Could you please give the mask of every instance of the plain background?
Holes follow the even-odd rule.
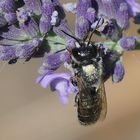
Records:
[[[123,58],[126,72],[125,77],[123,81],[117,84],[112,84],[111,79],[106,82],[106,90],[108,105],[108,112],[105,121],[97,123],[97,124],[85,127],[80,125],[77,119],[76,107],[74,107],[74,96],[72,95],[70,96],[69,105],[63,106],[59,101],[57,93],[53,93],[48,89],[44,89],[35,83],[35,79],[36,79],[38,75],[37,71],[41,63],[42,59],[33,59],[29,62],[24,64],[20,62],[15,65],[8,66],[7,63],[3,68],[3,64],[1,61],[0,68],[0,140],[66,140],[130,140],[140,140],[140,51],[134,51],[125,53]],[[138,29],[138,25],[132,25],[132,28],[126,33],[128,36],[137,34],[136,29]],[[69,24],[73,27],[73,17],[69,17]]]

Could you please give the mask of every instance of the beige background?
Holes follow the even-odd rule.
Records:
[[[0,130],[0,140],[66,140],[130,140],[140,140],[140,51],[134,52],[129,52],[124,54],[124,63],[126,71],[125,78],[121,83],[117,84],[112,84],[111,80],[105,83],[107,96],[108,106],[108,111],[106,120],[90,126],[85,127],[80,125],[77,120],[77,116],[76,109],[74,106],[74,96],[70,96],[70,100],[68,105],[64,106],[60,104],[57,94],[51,92],[47,89],[43,89],[34,82],[37,76],[37,71],[41,63],[41,59],[33,59],[29,62],[24,64],[21,62],[11,66],[0,64]],[[133,35],[137,33],[135,31],[138,26],[133,25],[131,29],[127,33],[127,35]],[[72,26],[72,18],[70,22]]]

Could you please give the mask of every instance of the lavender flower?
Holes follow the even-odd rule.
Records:
[[[10,60],[16,58],[24,58],[28,60],[29,57],[44,44],[44,40],[46,40],[46,35],[51,31],[53,27],[56,31],[59,26],[63,26],[61,24],[65,24],[66,27],[67,25],[67,21],[63,18],[65,18],[64,12],[59,2],[55,1],[54,2],[50,1],[44,1],[42,5],[40,0],[36,0],[35,4],[33,0],[25,1],[25,6],[17,9],[16,13],[17,25],[7,26],[6,26],[4,30],[1,31],[0,37],[1,52],[1,56],[0,58],[3,60]],[[12,48],[13,55],[11,55],[11,53],[5,52],[9,49],[10,52]],[[41,17],[40,20],[36,18],[36,15],[39,15]],[[36,10],[32,8],[32,6],[36,6]],[[62,20],[65,21],[64,23],[60,21]],[[43,51],[44,50],[48,51],[44,47]],[[10,8],[9,6],[6,10]]]
[[[50,0],[49,2],[45,1],[43,4],[42,9],[42,15],[40,21],[40,30],[42,34],[44,34],[48,32],[51,28],[52,27],[51,22],[51,17],[53,13],[55,10],[55,8],[52,2]]]
[[[95,18],[95,12],[93,8],[92,9],[92,4],[91,0],[86,0],[88,1],[83,0],[79,0],[79,1],[76,8],[76,27],[75,34],[77,38],[81,39],[85,39],[87,36],[90,30],[91,22],[94,22]]]
[[[88,34],[90,29],[89,22],[82,16],[80,17],[78,17],[76,23],[76,33],[75,33],[77,38],[81,39],[85,39],[86,38]]]
[[[4,0],[0,2],[0,27],[4,27],[5,25],[10,24],[8,25],[15,23],[16,21],[16,12],[15,14],[16,8],[15,1],[13,0]]]
[[[66,62],[69,62],[70,60],[70,54],[67,52],[57,52],[59,53],[55,53],[51,55],[49,55],[46,53],[44,57],[43,63],[40,70],[41,71],[41,75],[42,74],[46,73],[46,70],[52,70],[53,71],[57,69],[63,64]]]
[[[41,14],[42,4],[42,0],[24,0],[25,5],[27,9],[33,11],[33,13],[37,14],[35,15],[40,15]]]
[[[94,28],[98,28],[98,32],[99,31],[106,36],[116,41],[120,39],[121,37],[120,29],[118,25],[122,28],[126,28],[128,24],[126,22],[122,20],[118,23],[119,19],[117,20],[118,26],[114,20],[109,20],[109,23],[105,26],[103,28],[102,24],[104,23],[104,19],[99,22],[97,21],[101,18],[96,16],[98,15],[95,10],[95,6],[93,9],[91,0],[87,1],[82,1],[82,0],[78,2],[76,9],[76,36],[77,38],[82,40],[86,38],[89,33],[90,29],[91,31],[91,26],[94,30]],[[108,49],[105,46],[102,48],[106,50],[103,55],[104,73],[104,81],[106,81],[112,74],[113,80],[113,82],[118,82],[122,80],[124,73],[123,65],[121,63],[121,70],[119,69],[120,64],[118,60],[119,60],[122,54],[114,50]],[[58,52],[60,53],[52,54],[49,56],[45,57],[43,64],[40,69],[41,75],[45,74],[45,76],[49,76],[53,78],[53,74],[50,73],[52,73],[62,65],[64,64],[64,61],[60,61],[60,57],[61,53],[63,54],[64,52]],[[66,33],[71,33],[67,25],[65,20],[62,20],[64,24],[59,25],[55,30],[55,26],[53,29],[57,34],[61,36],[67,40],[67,45],[70,46],[69,49],[73,49],[76,45],[76,40],[74,40],[61,32],[60,32],[63,28]],[[127,19],[128,11],[126,3],[121,3],[119,9],[120,7],[120,12],[116,17],[120,14],[125,16]],[[69,53],[67,53],[66,52],[65,57],[66,59],[66,54],[68,59],[64,60],[67,62],[70,61],[71,57],[70,59]],[[55,84],[54,89],[57,89]],[[125,12],[126,9],[126,14]]]
[[[121,61],[117,61],[115,65],[114,72],[113,71],[112,81],[115,83],[119,82],[123,79],[125,71],[123,65]]]
[[[126,51],[135,49],[135,48],[137,44],[136,38],[134,37],[124,37],[120,39],[119,42],[120,46],[125,50],[126,50]]]
[[[1,34],[1,38],[0,42],[1,48],[5,49],[4,50],[0,52],[2,53],[1,56],[2,56],[5,54],[5,60],[9,59],[20,58],[25,58],[25,59],[32,54],[34,49],[37,47],[39,47],[42,41],[42,37],[37,35],[39,34],[39,29],[37,24],[33,18],[32,19],[31,15],[29,11],[25,11],[23,8],[19,9],[18,8],[17,15],[17,19],[19,22],[19,28],[15,27],[16,26],[11,26],[7,27],[6,32],[2,32]],[[13,56],[11,53],[4,53],[7,49],[12,50],[13,54]]]
[[[139,6],[140,8],[140,4],[136,3],[135,0],[112,0],[108,1],[102,0],[97,0],[97,1],[99,8],[99,14],[102,15],[103,15],[112,19],[116,19],[117,23],[121,28],[126,29],[128,26],[129,22],[129,18],[133,16],[136,16],[137,13],[140,13]]]
[[[133,17],[137,15],[139,12],[140,14],[140,4],[135,1],[137,0],[126,0],[127,4],[128,2],[129,9],[129,13],[131,17]]]
[[[70,80],[71,77],[70,74],[66,73],[52,73],[48,74],[45,74],[41,76],[37,79],[37,83],[39,83],[43,88],[47,88],[50,85],[52,91],[56,91],[58,92],[60,97],[60,101],[64,104],[66,104],[68,101],[68,95],[71,93],[77,93],[78,91],[78,89],[72,85],[72,84]]]
[[[37,52],[41,50],[42,52],[42,56],[44,56],[42,65],[39,70],[40,75],[36,82],[46,89],[50,85],[52,91],[56,91],[60,94],[60,99],[64,104],[68,101],[67,96],[68,98],[69,93],[78,93],[78,87],[72,85],[71,81],[71,77],[74,73],[72,66],[72,62],[73,58],[72,54],[73,49],[77,47],[81,47],[81,42],[85,42],[90,33],[91,32],[95,31],[94,33],[112,40],[112,42],[101,42],[95,43],[96,48],[97,46],[97,51],[102,50],[102,59],[103,69],[100,71],[103,71],[103,78],[104,82],[111,76],[114,83],[116,83],[122,80],[125,72],[124,67],[120,58],[124,51],[134,49],[137,45],[137,37],[122,37],[123,31],[129,27],[129,19],[137,15],[140,11],[140,5],[133,0],[80,0],[76,3],[70,3],[66,4],[62,7],[58,0],[23,0],[19,1],[11,0],[4,0],[0,2],[0,30],[0,60],[9,61],[13,60],[22,59],[28,60]],[[66,11],[74,13],[76,15],[75,30],[75,34],[74,36],[67,22],[66,16],[63,7],[67,10]],[[55,72],[62,65],[67,66],[72,73],[57,73]]]

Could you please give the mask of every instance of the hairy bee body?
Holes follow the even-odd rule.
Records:
[[[102,80],[102,75],[103,69],[102,62],[102,58],[99,54],[95,55],[96,54],[92,53],[93,49],[95,46],[88,46],[83,48],[81,47],[73,50],[74,58],[72,64],[72,65],[74,72],[74,77],[72,78],[73,84],[74,82],[77,87],[78,85],[79,92],[76,97],[75,102],[76,100],[77,107],[78,119],[82,125],[86,125],[94,123],[101,118],[102,114],[105,118],[106,112],[106,107],[103,105],[106,105],[105,92]],[[77,50],[77,54],[76,52]]]
[[[90,91],[88,92],[86,92],[86,94],[83,92],[79,93],[78,105],[77,110],[78,114],[78,118],[81,124],[85,125],[97,122],[97,121],[100,117],[101,111],[102,110],[101,103],[101,98],[99,94],[97,93],[96,92],[94,89],[90,89]]]

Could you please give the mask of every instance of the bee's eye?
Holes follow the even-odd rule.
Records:
[[[75,47],[72,51],[72,54],[76,60],[80,61],[82,57],[82,54],[80,49],[76,48]]]

